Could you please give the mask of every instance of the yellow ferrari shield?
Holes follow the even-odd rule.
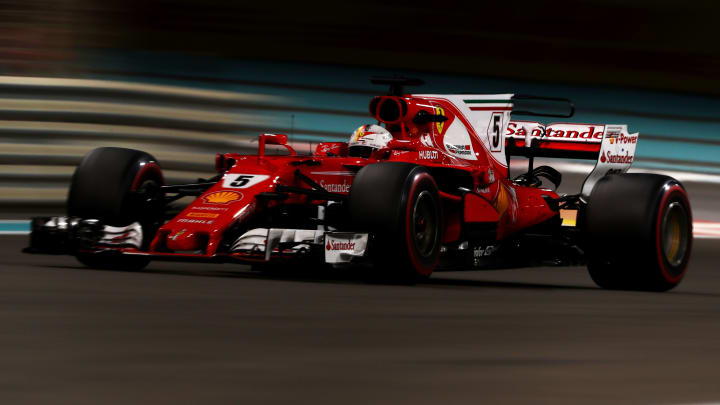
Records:
[[[436,127],[438,134],[442,134],[443,129],[444,125],[444,122],[436,122]],[[435,107],[434,110],[435,110],[435,114],[438,115],[445,116],[443,107]]]

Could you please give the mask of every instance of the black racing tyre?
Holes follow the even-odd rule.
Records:
[[[650,291],[666,291],[678,285],[686,273],[692,245],[692,214],[686,191],[678,181],[670,177],[652,174],[622,174],[607,176],[599,181],[592,191],[585,213],[583,228],[585,236],[585,248],[590,276],[602,288]]]
[[[373,236],[369,252],[376,268],[382,276],[403,282],[413,282],[428,278],[438,264],[443,231],[442,212],[437,185],[426,168],[411,163],[393,162],[385,162],[369,165],[360,170],[354,180],[350,191],[349,202],[350,217],[353,224],[353,230],[368,232]]]
[[[150,154],[140,151],[122,148],[105,147],[95,149],[86,155],[76,169],[72,178],[67,201],[68,216],[100,220],[103,224],[115,226],[125,226],[137,221],[143,226],[143,248],[147,248],[151,239],[162,222],[163,199],[160,188],[164,183],[162,172],[155,158]],[[138,270],[148,265],[150,259],[143,257],[116,254],[110,252],[100,254],[80,253],[76,256],[80,262],[92,268]]]

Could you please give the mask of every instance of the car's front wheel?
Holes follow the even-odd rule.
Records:
[[[102,224],[116,226],[125,226],[138,221],[143,229],[143,247],[147,247],[152,237],[161,223],[163,206],[161,188],[164,182],[162,172],[155,158],[147,153],[130,149],[106,147],[95,149],[87,154],[75,171],[70,186],[67,203],[68,216],[100,220]],[[76,256],[80,262],[92,268],[138,270],[144,268],[150,262],[146,257],[123,255],[112,252],[102,253],[80,252]]]
[[[428,278],[438,264],[442,238],[442,214],[438,189],[433,178],[426,168],[414,164],[397,162],[385,162],[366,166],[358,172],[351,189],[349,206],[351,219],[355,230],[372,233],[371,254],[375,267],[386,275],[404,282],[412,282]]]

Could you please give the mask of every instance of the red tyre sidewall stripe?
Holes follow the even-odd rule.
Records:
[[[151,173],[156,173],[164,185],[164,181],[162,171],[158,164],[154,162],[146,162],[138,172],[135,177],[131,186],[130,191],[135,191],[142,183],[146,178],[146,174]]]
[[[663,196],[659,208],[656,223],[656,249],[660,266],[661,272],[666,281],[673,284],[677,284],[683,277],[687,270],[689,260],[687,260],[681,273],[676,276],[671,275],[668,270],[665,261],[662,248],[662,240],[661,227],[663,214],[665,213],[665,205],[673,193],[677,191],[681,195],[690,218],[690,231],[687,249],[687,255],[690,252],[692,243],[692,215],[690,211],[690,207],[686,192],[682,186],[674,185],[667,190]]]
[[[427,267],[420,263],[415,255],[411,222],[412,222],[412,209],[414,205],[414,201],[413,198],[416,188],[423,178],[427,178],[436,186],[433,178],[428,173],[419,173],[413,177],[412,184],[408,194],[408,201],[406,209],[405,227],[406,229],[406,240],[408,252],[414,268],[423,276],[429,276],[433,271],[437,264],[439,257],[432,263],[432,265]],[[441,226],[441,218],[438,218],[438,227]]]

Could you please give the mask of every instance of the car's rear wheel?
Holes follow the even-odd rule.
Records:
[[[437,185],[426,168],[414,164],[397,162],[386,162],[366,166],[358,172],[351,189],[349,206],[351,219],[355,230],[369,232],[374,236],[369,250],[375,266],[383,275],[402,282],[412,282],[428,278],[438,264],[442,237],[442,213]]]
[[[125,226],[138,221],[143,228],[143,245],[145,249],[162,221],[163,200],[160,188],[164,183],[162,172],[155,158],[147,153],[130,149],[106,147],[96,149],[87,154],[76,169],[71,182],[67,203],[68,216],[86,219],[98,219],[103,224],[115,226]],[[82,252],[75,255],[81,263],[94,268],[136,270],[144,268],[150,262],[148,258],[140,256],[121,255],[116,252],[94,253]]]
[[[587,255],[589,272],[595,283],[604,288],[655,291],[665,291],[673,288],[680,283],[686,272],[692,245],[692,219],[690,206],[686,191],[678,181],[670,177],[651,174],[623,174],[608,176],[600,180],[593,190],[586,209],[583,227],[586,235],[585,251]]]

